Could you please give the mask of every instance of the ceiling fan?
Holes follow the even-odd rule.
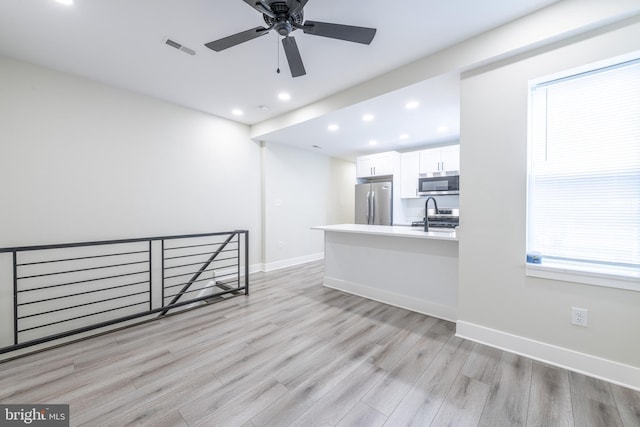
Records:
[[[302,59],[294,37],[289,34],[300,28],[304,33],[364,44],[371,44],[377,29],[371,28],[313,21],[303,22],[303,8],[309,0],[242,0],[247,4],[262,14],[267,27],[257,27],[204,44],[207,47],[218,52],[264,35],[273,30],[283,37],[282,42],[286,57],[293,77],[298,77],[306,74]]]

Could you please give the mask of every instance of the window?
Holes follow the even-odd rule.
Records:
[[[538,252],[542,261],[541,265],[527,264],[527,274],[562,279],[547,275],[555,268],[559,272],[592,277],[592,279],[577,279],[574,275],[565,280],[617,286],[606,282],[606,278],[625,281],[627,289],[640,289],[640,58],[633,60],[533,84],[530,91],[530,117],[528,211],[527,253]]]

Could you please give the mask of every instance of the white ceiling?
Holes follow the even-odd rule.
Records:
[[[452,73],[427,80],[324,115],[318,118],[262,135],[260,139],[265,141],[299,146],[307,149],[311,148],[331,156],[352,159],[359,154],[395,150],[401,151],[414,147],[455,140],[459,137],[459,118],[460,114],[459,91],[459,74]],[[368,121],[362,120],[364,115],[372,115],[374,120]],[[407,103],[418,102],[418,107],[407,108]],[[338,130],[328,130],[330,125],[338,126]]]
[[[0,54],[87,78],[251,125],[286,113],[336,93],[550,4],[558,0],[396,0],[310,0],[304,9],[305,19],[372,27],[378,30],[373,42],[368,46],[294,32],[307,72],[305,76],[292,79],[277,35],[273,33],[220,52],[208,50],[204,43],[263,24],[262,16],[241,0],[76,0],[73,6],[64,6],[53,0],[0,0]],[[457,137],[459,116],[457,76],[444,76],[330,114],[265,136],[261,139],[306,147],[321,145],[323,153],[345,157],[372,150],[379,151],[443,141]],[[167,37],[197,51],[192,56],[165,45]],[[376,115],[375,121],[365,124],[359,119],[365,111]],[[414,99],[420,101],[420,107],[409,112],[403,104]],[[326,127],[329,122],[340,124],[340,131],[327,134]],[[292,99],[283,103],[276,97],[281,91],[290,92]],[[233,116],[230,111],[236,107],[245,111],[242,117]],[[282,73],[276,74],[279,50]],[[375,147],[367,145],[372,138],[379,142]],[[408,140],[399,139],[401,132],[410,135]],[[447,126],[447,131],[437,132],[438,126]]]

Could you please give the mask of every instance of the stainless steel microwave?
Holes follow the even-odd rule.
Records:
[[[459,175],[446,175],[448,176],[426,177],[420,177],[418,180],[418,195],[455,195],[459,194]]]

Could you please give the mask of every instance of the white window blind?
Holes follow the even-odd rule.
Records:
[[[626,270],[640,268],[640,59],[539,84],[531,88],[531,114],[530,165],[528,203],[528,251],[540,252],[543,259],[559,260],[600,265],[609,269],[618,265]]]

